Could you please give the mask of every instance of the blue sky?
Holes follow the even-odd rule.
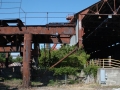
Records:
[[[0,6],[0,8],[4,8],[2,9],[0,9],[0,13],[12,13],[10,14],[1,14],[0,17],[1,15],[0,19],[14,18],[18,18],[20,17],[24,23],[28,25],[45,24],[51,22],[66,22],[66,17],[69,15],[73,15],[73,14],[78,12],[97,2],[100,0],[0,0],[1,3],[1,1],[3,2]],[[63,12],[67,12],[65,13],[48,13],[48,17],[59,17],[57,18],[48,18],[48,22],[46,18],[26,18],[25,20],[25,13],[24,12]],[[47,17],[47,13],[26,13],[26,17]],[[15,2],[13,3],[4,3],[6,2]],[[13,9],[3,9],[5,8],[11,8]],[[20,3],[14,3],[16,2],[22,2]],[[20,6],[22,9],[19,9]],[[13,8],[14,6],[16,8]],[[23,12],[23,9],[25,11]],[[21,12],[20,14],[18,13]],[[58,18],[61,17],[63,18]]]
[[[67,22],[66,17],[69,15],[73,15],[73,14],[78,12],[82,10],[99,1],[100,0],[0,0],[0,19],[14,19],[19,18],[23,21],[25,25],[41,25],[52,22]],[[31,17],[48,17],[46,16],[51,17],[55,17],[53,18],[48,18],[48,21],[47,18],[28,18]],[[25,13],[27,12],[44,12],[42,13]],[[14,3],[16,2],[22,2],[20,3]],[[6,3],[6,2],[10,2],[11,3]],[[60,12],[64,12],[65,13],[60,13]],[[26,16],[27,18],[24,17]],[[20,8],[21,6],[21,10]],[[48,15],[47,13],[48,11]],[[55,13],[56,12],[58,13]]]

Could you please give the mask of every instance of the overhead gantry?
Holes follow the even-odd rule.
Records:
[[[23,24],[23,23],[20,19],[17,19],[13,20],[0,20],[0,52],[8,53],[11,52],[20,52],[21,56],[23,56],[23,86],[25,87],[29,87],[30,85],[30,65],[32,57],[35,57],[37,60],[40,53],[39,50],[39,44],[42,43],[56,43],[54,44],[61,43],[66,44],[70,43],[70,39],[72,35],[75,35],[75,24],[65,23],[51,23],[44,25],[30,25],[28,26]],[[32,44],[34,44],[34,48],[32,50]],[[15,25],[13,26],[8,24],[11,23]],[[8,61],[8,57],[6,57],[7,63]]]

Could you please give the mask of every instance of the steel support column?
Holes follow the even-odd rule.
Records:
[[[23,87],[25,88],[29,88],[30,84],[30,75],[31,77],[30,73],[31,69],[30,71],[31,57],[31,55],[32,43],[31,44],[32,40],[32,34],[24,34],[24,44],[23,57]]]
[[[79,20],[78,33],[78,45],[79,47],[83,47],[82,40],[83,33],[82,22],[82,15],[79,15]]]
[[[81,14],[87,14],[89,10],[90,9],[87,9],[79,14],[78,15],[78,22],[79,20],[78,25],[78,45],[79,47],[83,47],[83,43],[82,40],[83,42],[82,37],[84,34],[84,28],[82,26],[82,19],[86,16]]]

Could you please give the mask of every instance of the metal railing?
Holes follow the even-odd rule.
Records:
[[[98,59],[96,60],[91,60],[87,62],[87,65],[96,65],[102,68],[120,68],[120,60],[110,59]]]

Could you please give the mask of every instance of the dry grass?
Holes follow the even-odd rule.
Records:
[[[20,79],[12,79],[10,80],[4,80],[4,82],[0,82],[0,90],[114,90],[116,88],[120,88],[120,86],[103,86],[101,87],[100,85],[96,84],[84,84],[82,83],[78,84],[74,84],[64,85],[66,84],[61,85],[47,86],[42,86],[42,83],[38,82],[32,82],[32,87],[28,89],[26,89],[22,88],[22,80]]]

